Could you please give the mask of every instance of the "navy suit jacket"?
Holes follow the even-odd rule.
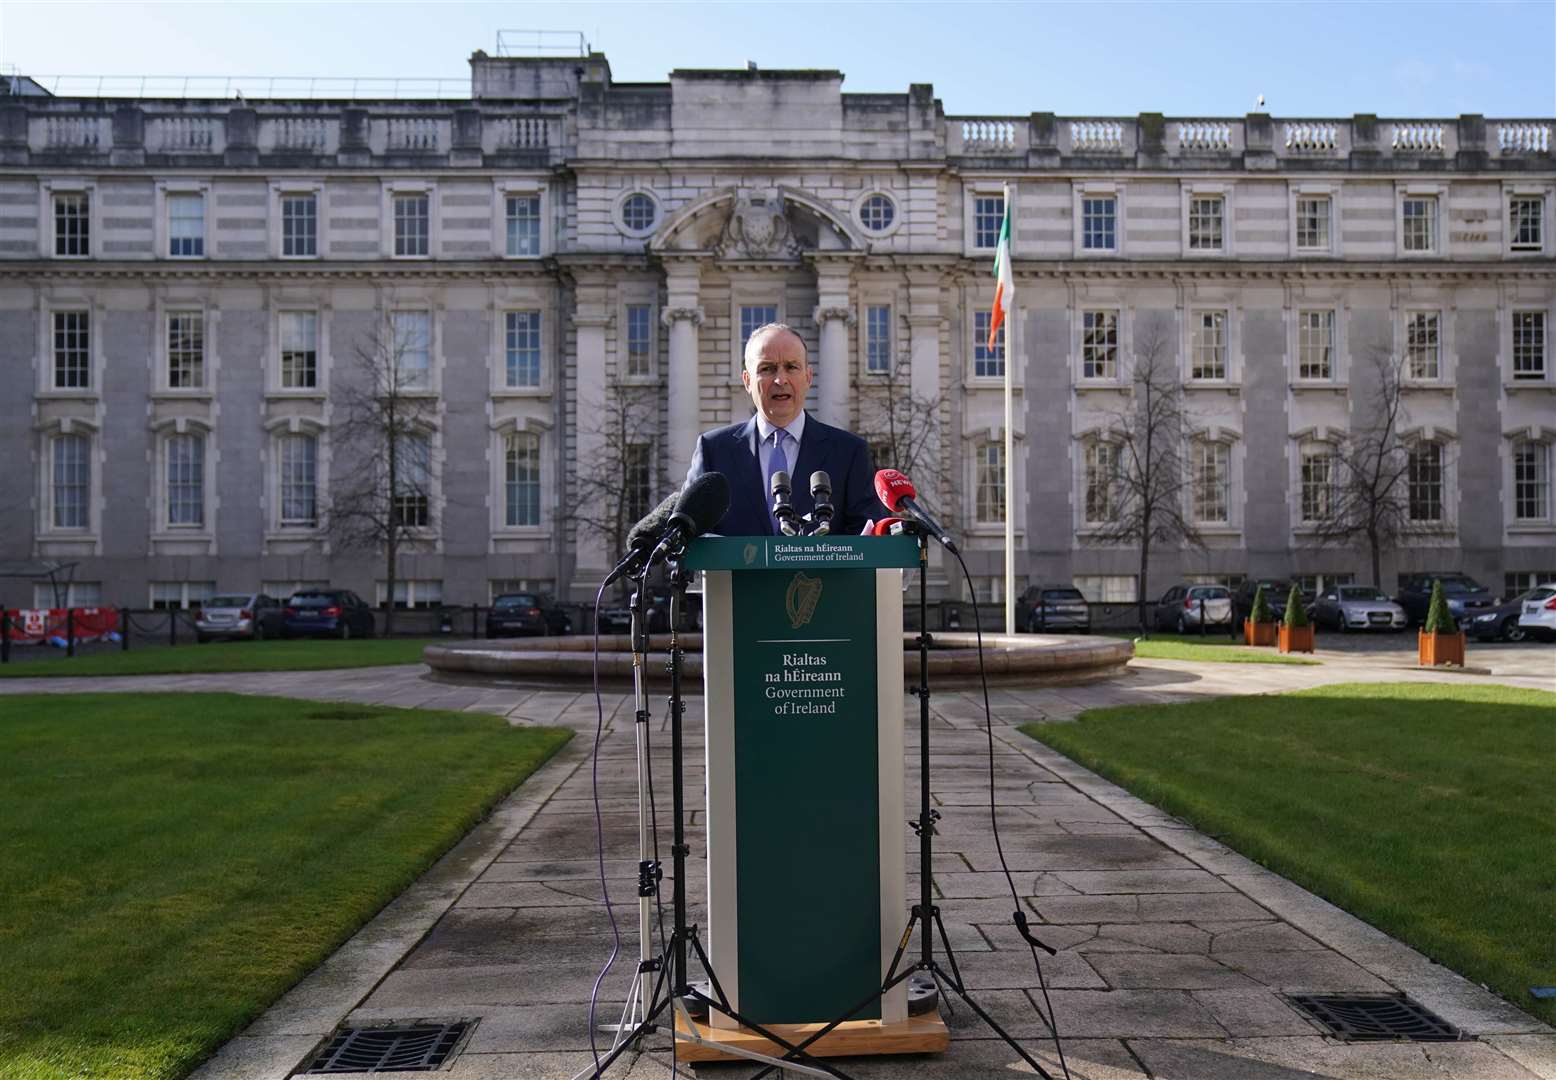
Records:
[[[825,424],[808,412],[797,461],[790,471],[793,478],[792,500],[796,514],[803,517],[815,508],[810,492],[810,475],[817,470],[828,472],[832,484],[834,512],[832,533],[857,536],[869,520],[888,516],[874,493],[874,468],[866,442],[850,432]],[[769,516],[770,498],[758,455],[759,427],[755,414],[747,421],[703,433],[698,440],[687,476],[687,482],[707,472],[723,472],[731,485],[731,505],[713,532],[729,536],[770,535],[775,531]]]

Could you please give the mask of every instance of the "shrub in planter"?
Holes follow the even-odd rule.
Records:
[[[1283,653],[1300,652],[1313,652],[1315,648],[1315,637],[1314,628],[1307,616],[1299,589],[1294,584],[1289,593],[1283,622],[1280,627],[1278,641],[1279,651]]]
[[[1443,594],[1440,582],[1434,582],[1430,599],[1426,620],[1418,635],[1418,663],[1423,666],[1434,666],[1446,664],[1465,665],[1466,635],[1457,626]]]
[[[1264,593],[1264,588],[1261,584],[1257,588],[1249,616],[1245,621],[1245,635],[1246,643],[1251,646],[1263,646],[1274,645],[1277,641],[1277,627],[1275,618]]]

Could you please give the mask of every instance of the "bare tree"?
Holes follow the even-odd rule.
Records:
[[[1149,562],[1153,546],[1179,544],[1202,545],[1202,538],[1185,512],[1192,482],[1184,450],[1189,423],[1178,366],[1172,352],[1170,328],[1165,318],[1143,318],[1136,334],[1136,353],[1128,402],[1110,414],[1101,440],[1113,448],[1111,474],[1088,486],[1088,519],[1096,514],[1102,522],[1089,524],[1089,543],[1133,546],[1139,550],[1138,616],[1142,629],[1146,626]]]
[[[953,489],[949,482],[956,467],[941,450],[941,418],[943,399],[941,395],[925,396],[913,393],[906,369],[894,363],[883,373],[861,380],[859,392],[859,419],[856,433],[869,444],[876,468],[894,468],[909,476],[933,499]],[[961,510],[954,499],[942,499],[941,518],[953,526]]]
[[[1365,542],[1370,554],[1373,586],[1381,588],[1381,552],[1394,547],[1410,524],[1409,478],[1412,449],[1401,435],[1402,422],[1404,357],[1394,357],[1387,348],[1375,344],[1367,351],[1376,380],[1358,412],[1360,419],[1353,432],[1340,440],[1332,459],[1327,512],[1321,504],[1314,537],[1319,544],[1354,545]]]
[[[626,552],[628,531],[659,501],[661,484],[655,453],[660,411],[656,386],[636,386],[612,377],[607,381],[602,402],[580,402],[581,435],[592,436],[588,460],[576,460],[572,494],[567,512],[580,534],[598,537],[612,559]]]
[[[383,633],[393,634],[399,556],[436,525],[432,494],[431,434],[437,414],[437,398],[431,394],[428,327],[414,318],[383,323],[355,347],[352,368],[341,381],[335,397],[344,418],[334,431],[335,470],[331,480],[326,520],[329,533],[342,546],[382,553],[388,606]]]

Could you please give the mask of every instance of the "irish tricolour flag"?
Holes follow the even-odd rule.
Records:
[[[1014,284],[1011,263],[1011,202],[1009,188],[1005,186],[1003,202],[1004,211],[995,255],[994,272],[997,283],[993,303],[987,347],[992,351],[996,346],[997,336],[1007,313],[1014,307]]]

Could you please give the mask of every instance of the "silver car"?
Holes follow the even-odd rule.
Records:
[[[1344,585],[1331,589],[1319,596],[1310,609],[1310,614],[1317,625],[1340,631],[1359,630],[1376,630],[1403,631],[1409,623],[1404,609],[1377,589],[1369,586]]]
[[[1220,627],[1222,632],[1232,625],[1232,601],[1229,589],[1216,585],[1178,585],[1171,589],[1154,605],[1152,619],[1156,630],[1174,630],[1181,634],[1201,630],[1201,612],[1205,629]]]
[[[1524,599],[1522,613],[1519,619],[1519,625],[1525,632],[1544,640],[1556,635],[1556,582],[1537,586]]]
[[[212,597],[202,604],[195,622],[197,641],[202,644],[214,638],[246,638],[258,640],[268,637],[282,637],[282,609],[278,600],[262,593],[247,594],[222,594]]]

